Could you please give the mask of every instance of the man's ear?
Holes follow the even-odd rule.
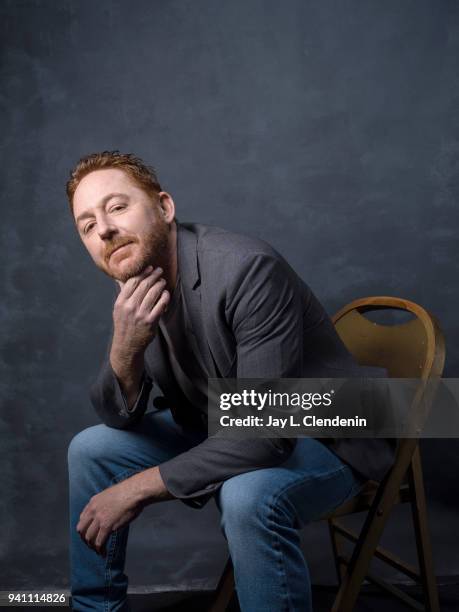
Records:
[[[158,193],[159,197],[159,201],[158,203],[160,210],[160,214],[168,224],[171,224],[175,217],[175,204],[171,195],[168,192],[162,191]]]

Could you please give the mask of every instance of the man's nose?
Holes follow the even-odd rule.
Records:
[[[99,219],[97,226],[97,230],[100,238],[103,240],[109,239],[117,232],[117,228],[113,225],[104,219]]]

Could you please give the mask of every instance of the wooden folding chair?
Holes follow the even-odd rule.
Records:
[[[357,496],[322,518],[328,521],[339,587],[331,612],[349,612],[353,610],[364,579],[378,585],[417,611],[440,612],[427,520],[425,496],[418,439],[400,439],[394,464],[381,482],[369,481]],[[426,383],[441,376],[445,358],[444,339],[436,319],[422,307],[410,301],[391,297],[369,297],[354,301],[343,308],[333,318],[337,331],[347,347],[361,365],[385,367],[393,378],[419,378]],[[393,506],[400,503],[410,503],[418,556],[419,570],[377,544]],[[380,559],[421,585],[424,597],[424,605],[397,587],[384,581],[368,570],[373,557]],[[229,558],[219,582],[210,612],[224,612],[234,593],[234,580],[231,560]],[[363,313],[386,309],[393,309],[410,313],[415,317],[404,323],[393,325],[383,325],[368,320]],[[337,518],[363,511],[368,512],[359,535],[343,526]],[[343,539],[353,542],[354,548],[350,559],[344,554]],[[427,402],[432,401],[427,395],[416,399]],[[421,393],[428,387],[420,385]]]

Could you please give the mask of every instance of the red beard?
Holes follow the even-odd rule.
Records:
[[[158,218],[155,224],[140,238],[134,235],[124,235],[106,243],[104,259],[104,265],[102,269],[107,275],[124,283],[130,278],[139,274],[149,265],[156,267],[161,266],[164,270],[167,269],[169,236],[169,227],[167,223],[160,218]],[[129,243],[133,243],[133,248],[136,252],[128,257],[129,261],[126,263],[123,257],[118,264],[116,262],[116,254],[112,257],[112,253],[118,248]]]

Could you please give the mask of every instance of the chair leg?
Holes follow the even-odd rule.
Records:
[[[347,569],[339,561],[341,553],[337,535],[333,528],[333,519],[328,520],[334,555],[340,586],[332,608],[332,612],[353,612],[360,589],[390,513],[408,465],[403,460],[391,474],[384,486],[380,487],[365,521]],[[426,506],[419,449],[417,445],[408,468],[408,480],[413,500],[411,504],[419,559],[420,574],[424,591],[426,612],[439,612],[438,592],[433,567],[432,555],[427,520]],[[231,559],[228,559],[217,587],[214,601],[210,607],[208,612],[225,612],[234,594],[235,584]]]
[[[209,608],[209,612],[225,612],[230,603],[235,591],[235,585],[233,568],[231,558],[228,559],[216,589],[214,600]]]
[[[332,608],[332,612],[350,612],[354,609],[357,598],[371,561],[389,515],[393,507],[404,473],[399,469],[391,474],[386,483],[380,487],[366,518],[348,566],[343,578]]]
[[[335,521],[332,519],[328,519],[328,524],[330,537],[331,541],[334,560],[336,572],[337,574],[338,584],[341,585],[343,579],[346,571],[345,565],[342,561],[343,552],[342,539],[340,539],[335,529]]]
[[[423,481],[421,460],[419,446],[417,446],[412,458],[410,466],[408,470],[408,480],[411,492],[411,505],[419,564],[419,568],[422,584],[424,596],[425,608],[427,612],[440,612],[436,579],[434,571],[431,545],[427,519],[427,512],[425,494]]]

